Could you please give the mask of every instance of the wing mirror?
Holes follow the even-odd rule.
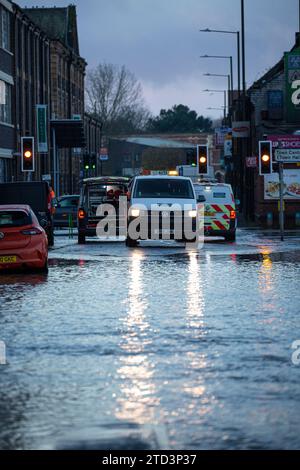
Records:
[[[198,195],[197,198],[197,203],[202,203],[206,202],[206,199],[204,195]]]

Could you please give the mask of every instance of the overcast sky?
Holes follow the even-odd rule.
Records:
[[[223,103],[223,96],[220,92],[213,95],[201,92],[205,89],[225,89],[227,79],[204,77],[203,73],[227,74],[229,70],[229,60],[199,59],[200,54],[219,55],[232,55],[236,58],[236,44],[234,35],[223,35],[198,32],[203,28],[236,30],[240,28],[240,0],[77,0],[80,49],[81,55],[87,59],[90,68],[103,61],[127,66],[142,83],[146,101],[152,112],[157,114],[161,108],[167,108],[180,103],[185,104],[202,114],[217,118],[221,111],[208,111],[206,107],[220,107]],[[246,25],[247,81],[249,85],[280,59],[284,51],[288,50],[294,45],[295,33],[298,29],[298,10],[299,0],[245,0],[246,10]],[[69,0],[56,0],[52,3],[48,0],[16,0],[22,6],[67,6]],[[237,74],[235,65],[235,80]]]

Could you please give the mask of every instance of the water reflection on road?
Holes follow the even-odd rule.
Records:
[[[88,440],[93,436],[107,448],[114,442],[119,442],[120,430],[127,436],[147,426],[159,431],[163,428],[169,447],[178,449],[249,448],[298,448],[300,444],[298,415],[300,399],[299,384],[300,370],[291,363],[291,345],[300,335],[299,253],[272,253],[269,246],[261,246],[258,254],[232,252],[216,255],[220,247],[213,245],[199,255],[192,252],[181,254],[143,248],[124,253],[122,258],[118,247],[113,247],[110,256],[89,259],[81,253],[72,253],[76,259],[52,259],[49,275],[2,275],[0,287],[0,339],[7,344],[8,366],[0,366],[0,448],[37,448],[45,446],[56,446],[74,433]]]

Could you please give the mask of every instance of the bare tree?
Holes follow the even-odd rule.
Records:
[[[97,116],[103,124],[103,131],[107,134],[115,134],[143,130],[150,117],[150,114],[144,103],[141,84],[137,80],[135,76],[124,66],[120,67],[112,64],[103,63],[98,65],[95,69],[89,71],[87,75],[87,81],[86,90],[88,111]]]

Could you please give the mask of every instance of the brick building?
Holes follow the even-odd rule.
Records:
[[[12,162],[15,145],[15,132],[13,102],[14,86],[14,62],[13,39],[13,7],[11,2],[7,0],[0,0],[0,182],[8,181],[11,177],[12,169]]]
[[[159,171],[175,170],[177,166],[196,164],[197,145],[209,143],[212,147],[213,136],[208,134],[199,134],[195,135],[177,134],[170,135],[166,134],[158,135],[134,136],[110,138],[108,147],[109,159],[103,166],[103,172],[105,175],[124,176],[132,176],[140,173],[144,171],[154,170]]]
[[[276,137],[293,136],[299,132],[300,128],[300,111],[298,117],[290,120],[288,116],[287,83],[287,71],[284,57],[262,77],[252,85],[248,91],[248,95],[252,106],[251,127],[251,142],[252,154],[258,156],[259,140],[273,140],[276,146]],[[278,176],[276,174],[271,178],[266,178],[258,175],[258,168],[251,170],[252,174],[251,185],[248,192],[253,195],[253,206],[255,219],[264,225],[268,221],[274,225],[278,225],[278,193],[274,193],[274,197],[272,200],[272,194],[268,193],[267,185],[272,183],[275,188]],[[297,214],[300,213],[300,197],[293,199],[290,196],[286,201],[286,224],[292,227],[296,224],[298,218]],[[289,173],[294,174],[296,184],[300,183],[300,168],[295,164],[286,164],[286,170],[287,186],[290,177]],[[290,51],[300,58],[300,34],[297,32],[295,45]],[[294,71],[295,76],[300,79],[300,66],[299,69]]]
[[[50,42],[47,36],[29,17],[20,7],[14,4],[14,21],[13,26],[15,90],[14,96],[15,124],[15,154],[13,170],[14,179],[21,180],[25,177],[21,172],[21,137],[26,135],[34,136],[37,145],[37,105],[42,105],[46,106],[47,118],[45,122],[47,140],[47,148],[42,149],[43,153],[38,151],[40,150],[36,144],[35,172],[30,177],[35,180],[40,180],[42,175],[50,173],[51,169],[50,133],[49,120],[49,109],[51,96],[50,83]]]
[[[50,40],[50,72],[51,94],[51,104],[50,115],[51,119],[71,119],[75,118],[83,120],[84,114],[84,80],[85,76],[86,62],[80,55],[78,38],[76,8],[73,4],[63,8],[25,8],[26,15],[46,33]],[[81,163],[80,162],[82,152],[76,149],[59,149],[60,193],[70,193],[77,192],[79,188]]]

